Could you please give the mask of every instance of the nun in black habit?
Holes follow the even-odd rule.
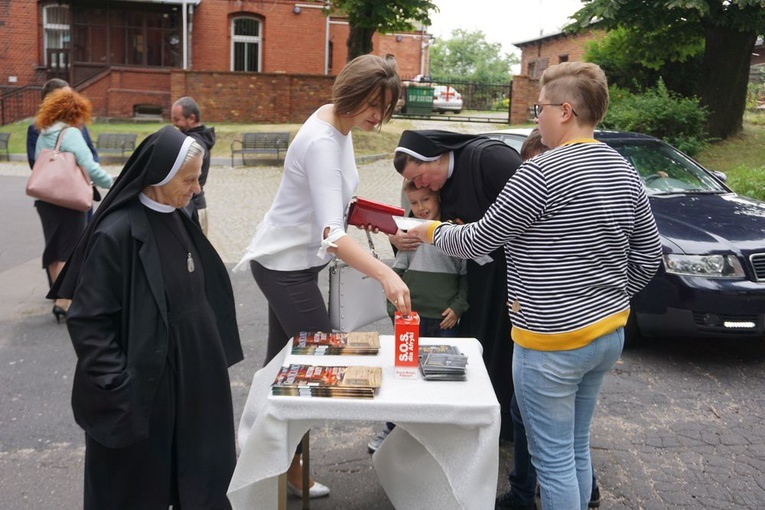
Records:
[[[204,234],[181,210],[199,189],[198,181],[204,150],[191,138],[168,126],[146,138],[133,153],[93,218],[49,295],[73,299],[67,315],[67,326],[77,357],[72,396],[74,419],[86,432],[84,509],[92,509],[198,509],[231,508],[225,494],[236,462],[233,414],[228,367],[243,359],[230,280],[225,266]]]
[[[522,162],[519,153],[502,142],[485,136],[464,134],[438,130],[407,130],[402,133],[394,158],[394,166],[403,177],[414,182],[420,188],[427,187],[440,194],[441,220],[462,223],[475,222],[482,218]],[[502,419],[501,438],[509,440],[513,439],[510,406],[513,390],[513,384],[511,371],[513,346],[510,334],[511,327],[507,305],[507,275],[504,249],[501,247],[479,260],[467,260],[468,297],[469,309],[460,319],[459,330],[462,336],[478,338],[483,347],[483,358],[501,408]],[[399,249],[414,249],[419,241],[412,246],[404,246],[408,240],[400,233],[390,239]]]

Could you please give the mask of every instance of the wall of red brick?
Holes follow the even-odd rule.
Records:
[[[328,20],[321,8],[324,2],[299,2],[302,6],[298,15],[293,12],[296,2],[284,0],[244,0],[240,2],[229,0],[205,0],[195,10],[193,16],[192,69],[206,71],[226,71],[230,70],[231,50],[231,19],[240,16],[253,16],[261,21],[262,60],[261,67],[263,73],[308,74],[325,74],[325,44],[328,27],[332,49],[330,74],[336,75],[347,60],[347,41],[349,30],[344,19],[333,16]],[[373,38],[374,53],[378,55],[394,54],[401,61],[399,68],[402,75],[417,74],[420,68],[420,42],[408,36],[397,43],[394,36],[375,34]]]
[[[593,30],[585,33],[572,35],[562,34],[544,38],[518,46],[521,50],[521,74],[513,76],[512,89],[512,101],[510,123],[515,124],[526,123],[529,119],[528,108],[537,102],[539,91],[539,77],[532,78],[528,75],[529,65],[534,60],[547,58],[547,67],[566,61],[582,61],[587,44],[602,37],[606,34],[601,30]]]
[[[522,124],[530,121],[529,108],[537,101],[539,89],[538,80],[531,79],[526,75],[517,75],[513,77],[512,86],[512,98],[510,112],[510,124]]]
[[[566,56],[568,61],[583,61],[583,57],[588,43],[601,38],[606,34],[601,30],[593,30],[585,33],[572,35],[564,34],[553,36],[519,46],[522,52],[521,59],[521,74],[527,74],[530,61],[535,59],[544,58],[548,58],[548,66],[554,65],[564,61],[562,57]]]
[[[45,82],[45,74],[39,67],[43,61],[42,51],[38,46],[38,35],[41,23],[36,0],[0,0],[0,85],[7,86],[21,86]]]
[[[253,73],[215,72],[194,72],[172,71],[170,89],[173,100],[186,95],[193,97],[199,103],[204,122],[281,123],[302,123],[320,106],[330,101],[333,77],[313,75],[296,75]]]
[[[329,100],[332,81],[347,60],[348,25],[340,18],[332,18],[329,24],[321,9],[303,6],[299,15],[293,12],[295,0],[205,0],[195,7],[192,16],[190,72],[175,69],[153,68],[113,67],[110,76],[99,75],[78,87],[93,103],[96,116],[132,117],[135,104],[151,104],[159,106],[167,118],[173,100],[184,95],[192,95],[203,104],[208,119],[217,121],[238,120],[245,122],[302,122],[319,105]],[[47,78],[43,63],[41,14],[36,0],[0,0],[0,18],[5,24],[0,27],[0,85],[42,85]],[[262,73],[231,72],[231,20],[238,15],[256,16],[262,21],[261,45]],[[373,39],[374,53],[381,56],[392,54],[396,56],[401,76],[412,76],[420,72],[420,39],[405,37],[398,43],[393,35],[376,34]],[[329,76],[325,75],[325,45],[328,27],[333,49]],[[322,6],[323,2],[304,0],[300,4]],[[8,76],[16,76],[17,82],[8,84]],[[141,4],[123,3],[138,8]],[[178,76],[185,76],[177,86]]]

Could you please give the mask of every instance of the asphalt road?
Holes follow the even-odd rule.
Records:
[[[672,508],[759,509],[765,506],[765,431],[763,427],[765,342],[735,342],[719,340],[681,340],[672,338],[649,342],[639,349],[626,351],[606,379],[593,426],[593,457],[600,483],[603,509],[667,509]],[[0,498],[0,510],[61,510],[81,508],[83,433],[73,422],[69,405],[71,378],[75,360],[64,325],[57,325],[50,311],[51,303],[43,298],[48,285],[40,265],[42,231],[31,200],[23,194],[26,175],[0,164],[0,193],[3,215],[0,230]],[[379,423],[331,423],[312,430],[312,461],[315,478],[332,487],[331,497],[313,502],[313,509],[392,509],[377,481],[366,447],[367,441],[378,431]],[[253,376],[263,362],[266,324],[266,303],[248,273],[231,273],[246,359],[230,370],[237,423]],[[278,180],[267,176],[279,170],[256,170],[249,174],[222,168],[217,175],[241,175],[243,179],[257,179],[261,201],[268,202],[269,189],[261,184]],[[506,474],[512,462],[510,444],[501,446],[498,491],[506,490]],[[370,327],[389,334],[390,325],[385,320]],[[227,199],[211,191],[210,207]],[[221,219],[219,212],[217,229],[232,223],[230,218]],[[289,509],[301,508],[297,500],[290,500]],[[232,257],[223,258],[232,267]]]

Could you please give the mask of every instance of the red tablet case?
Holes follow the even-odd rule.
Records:
[[[398,229],[392,217],[393,216],[403,216],[405,211],[402,208],[369,200],[356,196],[350,205],[348,219],[348,225],[365,226],[369,225],[387,234],[395,234]]]

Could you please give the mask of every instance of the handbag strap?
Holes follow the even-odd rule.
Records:
[[[368,242],[369,247],[372,254],[374,258],[379,259],[378,255],[376,253],[375,247],[372,239],[370,234],[368,230],[365,230],[366,235]]]
[[[369,232],[365,230],[370,250],[373,257],[379,260],[379,258],[376,252],[374,243],[373,242],[372,238]],[[335,268],[339,265],[339,260],[336,255],[332,263],[332,267]]]
[[[70,126],[63,128],[59,133],[54,149],[55,152],[58,153],[60,152],[60,146],[62,141],[63,135],[66,130],[70,128]]]

